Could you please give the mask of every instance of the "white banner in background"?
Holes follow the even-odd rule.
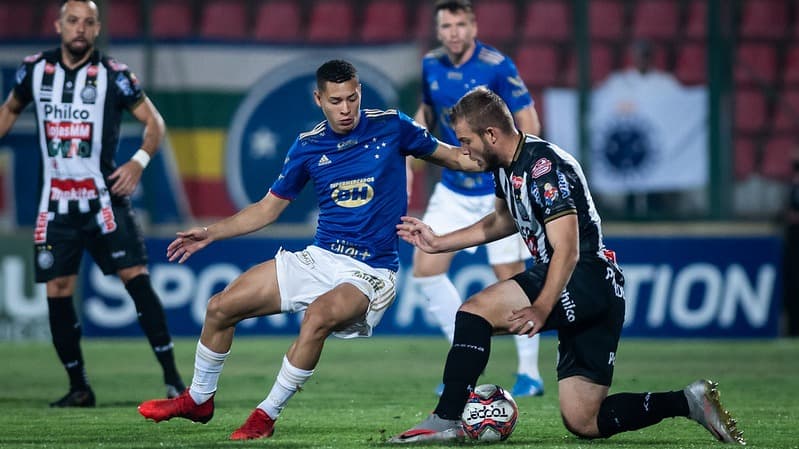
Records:
[[[632,72],[624,72],[613,76],[592,92],[590,120],[590,185],[595,193],[619,193],[685,190],[706,186],[708,178],[707,92],[705,87],[684,87],[666,74],[654,74],[644,77]],[[548,89],[544,93],[546,135],[548,140],[579,156],[577,92],[572,89]]]

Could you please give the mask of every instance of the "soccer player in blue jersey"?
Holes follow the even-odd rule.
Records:
[[[473,87],[485,86],[498,94],[510,107],[517,127],[523,132],[535,135],[540,134],[540,123],[530,95],[511,60],[494,48],[476,40],[477,26],[471,4],[468,0],[442,0],[435,4],[437,36],[442,45],[425,56],[422,64],[423,100],[414,118],[417,122],[431,130],[438,126],[440,139],[457,146],[457,139],[446,115],[459,99]],[[436,232],[445,233],[473,223],[494,210],[494,198],[492,173],[466,173],[444,168],[440,182],[436,185],[423,218]],[[429,254],[415,249],[413,260],[413,285],[428,301],[428,311],[436,318],[449,341],[453,341],[455,315],[462,302],[459,294],[447,274],[455,253]],[[539,336],[515,336],[518,358],[516,381],[511,391],[515,397],[543,395],[543,384],[538,367]],[[525,269],[525,260],[531,257],[521,237],[514,235],[486,245],[488,259],[498,280],[507,279]],[[474,253],[477,247],[465,248],[465,252]]]
[[[250,233],[273,223],[309,181],[313,183],[320,211],[314,242],[302,251],[292,252],[281,249],[273,259],[251,268],[209,301],[200,340],[197,345],[194,375],[190,388],[176,399],[144,401],[138,408],[142,415],[157,422],[177,416],[204,423],[212,419],[218,380],[232,344],[235,325],[243,319],[286,312],[305,312],[298,337],[289,348],[271,391],[246,420],[230,437],[235,441],[272,436],[275,421],[288,401],[309,379],[319,360],[325,339],[332,334],[343,338],[368,337],[395,298],[398,263],[398,238],[394,230],[407,208],[405,157],[412,156],[461,170],[480,170],[479,166],[457,148],[439,141],[400,111],[361,109],[361,88],[356,70],[348,61],[331,60],[318,67],[315,100],[327,119],[308,132],[300,134],[289,150],[281,173],[264,198],[230,217],[208,226],[180,232],[167,249],[168,260],[182,262],[214,241]]]

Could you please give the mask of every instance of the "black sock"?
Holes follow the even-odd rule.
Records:
[[[84,390],[89,388],[88,379],[86,373],[80,345],[80,341],[82,334],[80,322],[76,314],[72,296],[65,297],[48,297],[49,321],[53,344],[60,360],[66,369],[70,383],[70,390]]]
[[[484,371],[489,359],[491,338],[493,329],[489,322],[479,316],[467,312],[459,311],[456,315],[454,340],[446,361],[443,377],[444,391],[434,412],[440,417],[446,419],[460,419],[464,407],[468,398],[469,391],[473,389],[480,374]]]
[[[166,317],[159,299],[151,285],[149,274],[141,274],[127,282],[125,286],[133,300],[136,308],[140,326],[146,335],[155,355],[163,370],[165,383],[176,386],[180,390],[184,385],[177,370],[174,358],[173,343],[167,327]]]
[[[639,429],[653,425],[668,417],[685,416],[689,414],[688,404],[684,392],[678,391],[655,393],[620,393],[609,396],[602,402],[597,419],[597,423],[600,434],[604,439],[618,433]]]

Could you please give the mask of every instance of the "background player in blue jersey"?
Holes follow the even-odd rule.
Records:
[[[213,399],[223,364],[230,350],[236,324],[246,318],[280,313],[305,311],[299,334],[287,352],[272,389],[239,429],[232,432],[231,439],[239,440],[269,437],[274,431],[274,423],[287,402],[309,379],[320,357],[325,339],[332,334],[345,338],[369,336],[396,295],[395,277],[398,266],[398,239],[394,230],[407,208],[405,157],[412,156],[463,170],[480,170],[479,166],[456,148],[439,141],[401,112],[361,109],[361,86],[354,67],[346,61],[332,60],[317,69],[314,98],[327,120],[299,136],[289,150],[281,173],[263,198],[234,215],[207,227],[180,232],[168,248],[168,259],[184,262],[193,254],[215,241],[249,233],[273,223],[310,180],[317,195],[320,213],[313,243],[302,251],[292,252],[281,249],[273,259],[251,268],[209,301],[201,336],[197,346],[194,375],[190,388],[177,399],[146,401],[139,406],[140,413],[147,418],[159,421],[180,417],[204,423],[211,419],[214,411]]]
[[[680,390],[664,392],[620,393],[609,395],[625,313],[624,278],[612,252],[604,247],[600,220],[580,164],[564,150],[535,136],[519,133],[503,100],[487,89],[477,88],[462,98],[452,110],[453,125],[463,149],[483,167],[494,170],[497,200],[495,212],[469,226],[438,236],[424,222],[405,216],[397,231],[403,239],[428,252],[453,251],[518,233],[527,241],[536,264],[511,279],[497,282],[472,297],[458,310],[454,342],[444,368],[445,389],[434,411],[423,422],[389,441],[400,443],[462,439],[461,415],[469,393],[489,360],[491,335],[505,333],[528,335],[551,329],[558,330],[558,390],[561,419],[568,430],[580,438],[601,438],[654,425],[665,418],[683,416],[699,422],[719,441],[746,444],[734,421],[721,405],[715,383],[701,379]]]
[[[423,100],[414,117],[416,121],[431,130],[438,126],[440,139],[456,146],[457,140],[447,115],[459,98],[476,86],[485,86],[500,95],[511,108],[516,125],[523,132],[538,135],[540,131],[539,120],[530,95],[511,60],[494,48],[476,40],[477,26],[470,0],[439,0],[435,6],[437,36],[442,46],[425,55],[422,64]],[[475,222],[493,211],[494,203],[492,173],[465,173],[445,168],[428,204],[423,220],[439,233],[448,232]],[[429,312],[436,317],[449,341],[453,340],[455,314],[463,301],[447,274],[455,253],[431,254],[416,250],[413,257],[413,287],[427,298]],[[539,337],[516,336],[518,363],[516,381],[511,391],[514,396],[530,396],[543,394],[543,384],[538,367]],[[525,269],[525,260],[531,257],[519,235],[486,244],[488,259],[498,279],[507,279]],[[472,254],[477,250],[473,247],[464,250]]]
[[[173,345],[161,303],[150,282],[144,241],[129,201],[152,154],[156,152],[165,132],[163,120],[126,65],[100,53],[93,44],[101,31],[97,5],[91,1],[64,0],[55,27],[61,38],[61,47],[25,58],[17,73],[14,89],[0,108],[0,138],[7,133],[27,104],[34,103],[41,156],[41,190],[34,237],[36,282],[46,282],[49,319],[53,343],[70,379],[70,392],[50,405],[56,407],[86,407],[95,405],[95,395],[89,384],[80,345],[81,327],[73,302],[82,253],[87,250],[104,274],[117,274],[134,301],[139,322],[162,368],[168,397],[176,396],[185,389],[174,362]],[[114,158],[117,150],[121,120],[126,109],[144,126],[143,143],[131,160],[117,167]]]

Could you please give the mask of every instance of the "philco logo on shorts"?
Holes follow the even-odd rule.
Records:
[[[575,322],[576,318],[575,310],[576,306],[575,302],[571,299],[568,291],[564,290],[560,298],[560,301],[565,313],[567,321],[571,323]]]
[[[374,177],[359,179],[330,184],[332,190],[331,197],[336,204],[342,207],[349,208],[354,208],[362,206],[370,202],[374,196],[374,190],[370,183],[374,183]]]

